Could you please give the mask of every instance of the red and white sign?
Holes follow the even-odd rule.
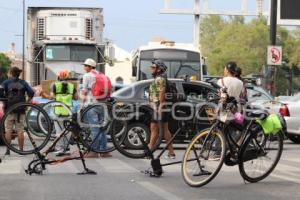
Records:
[[[267,64],[270,65],[282,65],[282,47],[280,46],[268,46],[267,59]]]

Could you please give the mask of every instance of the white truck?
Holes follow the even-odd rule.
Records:
[[[92,58],[96,60],[98,70],[104,72],[106,59],[105,54],[108,45],[103,39],[103,30],[104,26],[102,8],[83,8],[61,7],[29,7],[27,15],[27,47],[26,80],[34,86],[39,84],[44,80],[55,80],[57,76],[58,71],[62,69],[68,70],[71,74],[72,78],[77,78],[84,73],[84,67],[81,65],[86,58]]]

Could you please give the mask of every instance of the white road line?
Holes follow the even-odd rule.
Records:
[[[162,189],[162,188],[155,185],[149,182],[136,182],[140,185],[146,189],[152,192],[158,196],[165,200],[182,200],[182,199],[178,197],[173,194]]]
[[[0,174],[20,174],[21,172],[21,160],[2,160],[2,163],[0,163]]]
[[[112,173],[128,173],[137,172],[138,170],[126,163],[118,159],[109,158],[107,159],[96,159],[96,161],[100,166],[104,168],[105,171]]]
[[[281,160],[283,161],[287,161],[291,162],[300,163],[300,159],[296,158],[283,158]]]

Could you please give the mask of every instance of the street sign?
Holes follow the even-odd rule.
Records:
[[[267,64],[270,65],[282,65],[282,47],[280,46],[268,46],[267,59]]]

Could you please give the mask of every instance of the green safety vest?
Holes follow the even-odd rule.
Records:
[[[65,104],[70,107],[72,106],[73,95],[74,91],[74,84],[70,83],[67,83],[67,89],[66,93],[63,93],[62,88],[63,90],[63,86],[62,82],[55,82],[55,85],[54,85],[56,93],[55,96],[55,100],[59,102],[61,102]],[[67,109],[61,106],[57,106],[53,109],[55,109],[55,114],[58,115],[62,116],[66,116],[70,115],[70,111]]]

